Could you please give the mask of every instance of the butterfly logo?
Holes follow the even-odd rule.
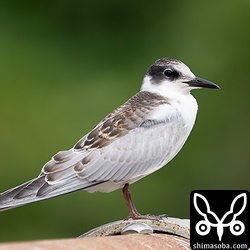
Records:
[[[236,218],[243,212],[246,207],[247,201],[247,197],[246,193],[238,194],[233,200],[230,207],[230,210],[223,215],[221,219],[212,211],[210,210],[210,206],[206,198],[202,195],[198,193],[194,193],[193,199],[193,203],[196,210],[204,219],[196,223],[195,229],[198,234],[202,236],[208,235],[212,227],[217,228],[217,233],[219,241],[221,242],[225,227],[229,227],[231,233],[236,236],[243,234],[245,230],[245,226],[243,222]],[[240,203],[241,198],[243,200],[243,204],[240,209],[238,208]],[[199,201],[200,206],[201,207],[197,206]],[[235,205],[237,202],[237,208]]]

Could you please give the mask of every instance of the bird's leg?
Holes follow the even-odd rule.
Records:
[[[129,184],[125,184],[125,185],[122,190],[124,199],[125,199],[126,204],[129,210],[129,215],[127,219],[131,218],[133,219],[137,219],[141,217],[141,216],[138,212],[135,206],[135,205],[132,200],[131,193],[129,189]]]
[[[161,220],[167,217],[166,215],[161,215],[157,216],[153,215],[141,215],[137,210],[134,203],[133,203],[130,190],[129,189],[129,184],[125,184],[125,185],[122,190],[124,199],[125,199],[126,204],[129,210],[129,216],[125,219],[130,219],[130,218],[135,220],[137,219],[154,220]]]

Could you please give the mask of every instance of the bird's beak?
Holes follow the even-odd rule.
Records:
[[[209,81],[198,77],[195,78],[189,81],[185,82],[186,83],[190,86],[192,87],[203,88],[207,88],[220,89],[220,87],[212,82]]]

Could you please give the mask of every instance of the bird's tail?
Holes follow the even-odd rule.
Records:
[[[76,191],[91,186],[90,183],[82,182],[84,181],[79,182],[79,179],[73,179],[68,185],[64,183],[58,183],[54,185],[49,184],[45,181],[45,177],[46,176],[42,175],[25,183],[21,185],[8,190],[0,194],[0,212],[30,203],[47,199]]]

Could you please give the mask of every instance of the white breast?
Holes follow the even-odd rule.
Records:
[[[170,104],[163,105],[157,108],[151,115],[150,119],[161,120],[165,120],[166,122],[161,130],[157,131],[155,128],[156,136],[160,137],[165,149],[165,155],[163,155],[161,163],[152,168],[146,173],[149,174],[153,172],[167,164],[180,150],[184,144],[188,137],[193,127],[195,120],[197,112],[198,106],[196,101],[194,97],[190,94],[186,95],[179,95],[173,96],[172,94],[172,99],[169,100]]]
[[[168,97],[169,103],[158,107],[151,113],[148,119],[163,121],[164,120],[169,121],[175,119],[178,117],[183,120],[183,122],[190,132],[194,124],[198,108],[198,106],[196,100],[190,93],[186,95],[180,94],[171,95],[171,97]]]

